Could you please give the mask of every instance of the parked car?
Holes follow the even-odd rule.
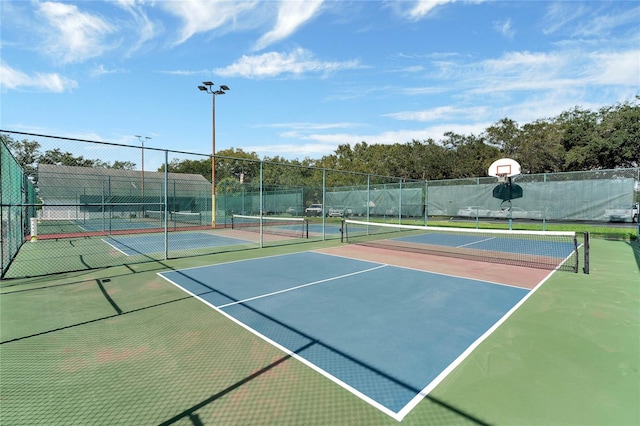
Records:
[[[342,206],[336,206],[330,208],[327,215],[329,217],[348,217],[353,215],[353,210],[350,208]]]
[[[605,210],[605,217],[607,217],[610,222],[625,222],[630,219],[633,222],[637,222],[638,218],[638,204],[634,204],[630,209],[626,208],[622,208],[608,209]]]
[[[491,211],[485,208],[476,206],[470,206],[458,210],[457,216],[470,218],[483,217],[487,217],[491,216]]]
[[[512,207],[509,209],[504,209],[492,211],[491,216],[497,219],[510,219],[508,218],[517,219],[525,219],[529,218],[529,213],[521,208],[516,207]],[[539,214],[537,215],[541,218],[541,212],[534,212]]]
[[[285,212],[290,215],[295,216],[299,215],[299,211],[298,208],[294,207],[288,207]]]
[[[323,212],[323,205],[321,204],[311,204],[310,206],[305,209],[305,215],[310,216],[322,216]]]

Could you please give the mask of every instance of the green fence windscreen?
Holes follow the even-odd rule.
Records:
[[[0,200],[0,277],[2,277],[24,242],[26,237],[30,232],[30,218],[35,217],[35,211],[36,193],[33,185],[3,141],[0,145],[0,179],[1,183]]]

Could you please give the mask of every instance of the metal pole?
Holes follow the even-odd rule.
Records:
[[[366,215],[366,220],[369,221],[370,219],[371,196],[370,181],[370,179],[371,175],[367,173],[367,196]]]
[[[263,242],[264,244],[263,235],[263,191],[264,187],[263,178],[263,161],[260,161],[260,167],[259,171],[260,175],[259,200],[260,211],[259,216],[259,247],[263,249]]]
[[[164,203],[163,207],[164,215],[163,225],[164,229],[164,260],[167,260],[169,257],[169,252],[168,229],[168,214],[169,216],[168,195],[168,151],[165,151],[165,156],[164,179]]]
[[[215,118],[215,99],[216,95],[212,93],[212,147],[211,168],[212,176],[211,180],[212,188],[211,192],[212,198],[212,228],[216,228],[216,204],[215,171],[215,147],[216,143]]]
[[[141,153],[141,196],[143,205],[142,208],[142,217],[145,218],[145,208],[144,204],[145,192],[144,166],[144,141],[152,138],[148,137],[139,135],[135,135],[141,143],[141,148],[142,146]]]
[[[141,197],[143,204],[144,202],[144,193],[145,189],[144,174],[144,142],[145,141],[141,140],[142,147],[141,154],[141,169],[142,167],[141,176],[141,181],[142,179],[141,186]],[[144,207],[143,205],[142,213],[142,217],[144,217]]]
[[[216,207],[215,192],[216,194],[215,185],[215,140],[216,136],[215,127],[215,97],[226,93],[226,91],[230,90],[228,86],[224,85],[220,85],[216,90],[213,82],[208,81],[197,87],[199,90],[207,93],[212,96],[212,139],[211,176],[211,183],[212,187],[211,191],[212,199],[212,227],[215,228],[216,224]]]
[[[327,208],[326,203],[326,169],[323,169],[322,193],[322,212],[321,210],[322,218],[322,240],[324,241],[326,238],[325,230],[326,220],[326,213],[325,213]]]
[[[398,218],[398,224],[401,224],[402,222],[402,189],[403,179],[401,178],[399,182],[399,193]]]
[[[424,202],[424,226],[428,226],[428,180],[425,180]]]

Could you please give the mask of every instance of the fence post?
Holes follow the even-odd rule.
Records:
[[[164,219],[164,260],[167,260],[169,258],[168,235],[168,163],[168,150],[165,150],[164,184],[164,203],[163,207]]]

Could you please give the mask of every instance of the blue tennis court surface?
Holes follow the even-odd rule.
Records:
[[[306,252],[160,273],[164,278],[213,307],[234,321],[284,350],[397,420],[401,420],[444,376],[443,372],[529,293],[526,289],[312,252]]]
[[[325,234],[340,234],[341,226],[337,225],[329,224],[324,224],[324,230]],[[323,232],[323,225],[319,223],[309,223],[309,233],[320,234]]]
[[[140,254],[163,253],[165,248],[164,233],[158,233],[156,234],[150,234],[127,236],[113,236],[102,240],[128,256]],[[169,250],[187,250],[228,245],[249,244],[249,241],[201,232],[195,232],[191,233],[172,233],[168,235]]]
[[[482,235],[460,235],[440,233],[432,233],[430,234],[424,234],[394,238],[394,240],[414,243],[435,245],[480,250],[495,251],[509,253],[518,253],[542,256],[551,256],[563,259],[570,255],[574,252],[575,248],[573,244],[569,242],[551,241],[535,241],[524,239],[500,237],[495,236],[489,237]]]
[[[148,229],[161,228],[165,225],[159,221],[155,222],[149,221],[132,220],[122,219],[90,219],[86,220],[77,220],[72,222],[83,230],[88,232],[115,231],[137,229]]]

